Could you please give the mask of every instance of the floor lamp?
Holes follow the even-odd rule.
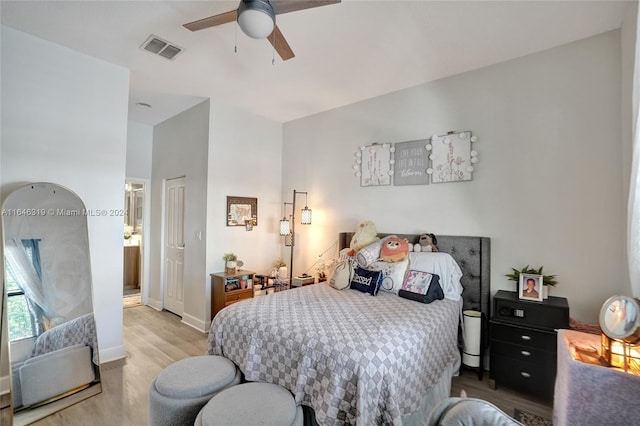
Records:
[[[310,226],[312,217],[312,210],[308,208],[307,201],[308,192],[294,190],[293,194],[292,202],[284,202],[283,211],[283,217],[280,223],[280,235],[285,237],[285,245],[291,247],[289,270],[289,286],[291,286],[293,282],[292,280],[293,276],[293,264],[295,244],[295,226],[296,196],[299,194],[305,194],[305,206],[301,211],[301,224]],[[292,205],[292,213],[287,219],[286,212],[286,205]]]

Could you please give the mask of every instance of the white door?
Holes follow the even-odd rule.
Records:
[[[185,177],[178,178],[166,180],[165,197],[165,222],[164,237],[165,245],[164,249],[165,256],[164,263],[165,267],[164,276],[164,308],[182,317],[184,306],[184,291],[183,287],[184,271],[184,212],[185,190]]]

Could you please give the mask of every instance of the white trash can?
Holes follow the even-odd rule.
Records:
[[[464,332],[463,336],[464,340],[464,347],[462,357],[462,362],[465,366],[472,367],[480,367],[480,361],[481,334],[482,322],[482,316],[481,312],[472,310],[463,311]]]

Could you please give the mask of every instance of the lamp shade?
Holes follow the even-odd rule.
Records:
[[[257,39],[265,38],[269,36],[273,31],[275,23],[275,15],[272,5],[266,0],[244,0],[240,2],[237,20],[238,24],[244,33],[250,37]]]
[[[291,229],[289,220],[283,217],[283,218],[280,222],[280,235],[282,236],[286,236],[290,234]]]
[[[304,224],[311,224],[312,220],[312,210],[305,206],[305,207],[301,212],[301,223]]]

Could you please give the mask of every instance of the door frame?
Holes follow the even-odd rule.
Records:
[[[149,297],[150,277],[151,260],[150,251],[151,247],[150,243],[151,225],[151,179],[132,177],[125,177],[125,183],[144,184],[143,216],[143,234],[142,238],[143,250],[143,255],[141,260],[142,274],[140,285],[141,289],[141,303],[147,306]]]

